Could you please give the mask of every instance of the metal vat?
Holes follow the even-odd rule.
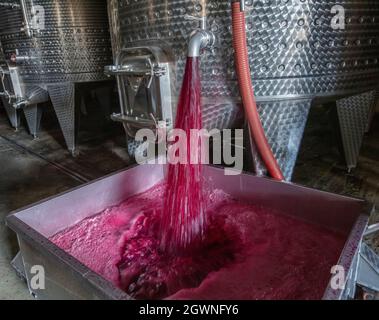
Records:
[[[31,292],[39,299],[130,299],[127,295],[74,258],[53,244],[48,238],[61,231],[76,224],[84,219],[120,203],[129,197],[146,191],[164,179],[166,170],[165,166],[145,164],[117,173],[34,205],[14,213],[7,218],[7,225],[17,233],[20,245],[22,260],[22,268],[30,285],[33,275],[31,271],[33,266],[43,266],[45,270],[46,284],[45,290],[34,290],[30,287]],[[314,190],[288,183],[282,183],[246,174],[235,176],[225,176],[223,168],[205,167],[204,177],[211,182],[214,188],[223,190],[239,200],[270,208],[297,218],[337,231],[346,237],[346,245],[337,264],[343,267],[346,273],[346,284],[344,290],[333,290],[329,285],[325,290],[324,299],[345,299],[354,297],[357,278],[358,261],[362,239],[372,208],[364,201]]]

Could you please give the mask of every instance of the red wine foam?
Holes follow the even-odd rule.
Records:
[[[164,209],[165,184],[161,184],[142,194],[132,197],[121,204],[85,220],[70,228],[59,233],[51,238],[52,242],[134,298],[139,299],[321,299],[331,276],[330,271],[333,265],[337,264],[340,253],[344,247],[345,237],[318,226],[312,225],[268,209],[237,201],[220,190],[206,191],[205,204],[207,217],[202,245],[187,253],[173,255],[161,250],[160,218]]]

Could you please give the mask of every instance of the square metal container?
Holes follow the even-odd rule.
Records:
[[[128,295],[52,243],[48,238],[61,231],[78,223],[84,219],[101,212],[108,207],[120,204],[125,199],[148,190],[165,178],[166,167],[162,165],[147,165],[137,166],[101,179],[13,213],[7,219],[8,226],[16,232],[19,240],[22,261],[30,291],[37,299],[131,299]],[[204,174],[214,187],[225,191],[237,199],[277,210],[285,214],[340,232],[346,236],[346,244],[337,263],[344,267],[348,274],[345,290],[332,290],[329,285],[325,290],[324,299],[345,299],[353,296],[357,275],[357,262],[363,235],[367,225],[370,212],[370,207],[365,201],[319,191],[288,183],[283,183],[247,174],[235,176],[225,176],[223,168],[205,167]],[[46,281],[44,290],[33,290],[31,286],[32,277],[31,268],[37,266],[44,266]]]

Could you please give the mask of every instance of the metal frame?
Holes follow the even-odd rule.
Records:
[[[116,76],[118,85],[121,113],[112,115],[112,120],[123,123],[128,136],[134,138],[137,130],[143,128],[149,128],[154,130],[159,122],[164,123],[166,127],[171,127],[174,122],[171,95],[172,97],[170,80],[172,66],[167,56],[161,48],[153,46],[140,46],[121,50],[118,54],[114,65],[105,67],[105,74]],[[141,88],[145,88],[148,99],[147,105],[142,107],[137,105],[136,98],[139,93]]]

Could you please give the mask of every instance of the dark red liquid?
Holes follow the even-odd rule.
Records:
[[[236,201],[220,190],[216,190],[206,193],[205,202],[207,221],[205,226],[203,246],[189,254],[175,255],[168,254],[160,249],[160,220],[164,207],[164,197],[166,185],[161,184],[143,194],[132,197],[117,207],[107,209],[102,213],[83,221],[51,238],[53,242],[93,270],[137,299],[321,299],[328,282],[332,266],[336,264],[345,242],[345,237],[316,226],[286,216],[268,209]]]
[[[195,129],[199,130],[202,129],[202,117],[200,95],[201,97],[199,58],[188,58],[180,97],[177,112],[175,129],[181,129],[186,133],[187,139],[184,143],[186,143],[186,155],[184,156],[186,164],[182,163],[169,166],[169,171],[167,181],[167,188],[165,196],[165,204],[163,214],[161,218],[161,232],[162,236],[161,245],[163,250],[174,253],[192,248],[197,243],[201,242],[204,236],[205,220],[201,166],[201,139],[196,139],[196,141],[191,141],[191,130]]]

